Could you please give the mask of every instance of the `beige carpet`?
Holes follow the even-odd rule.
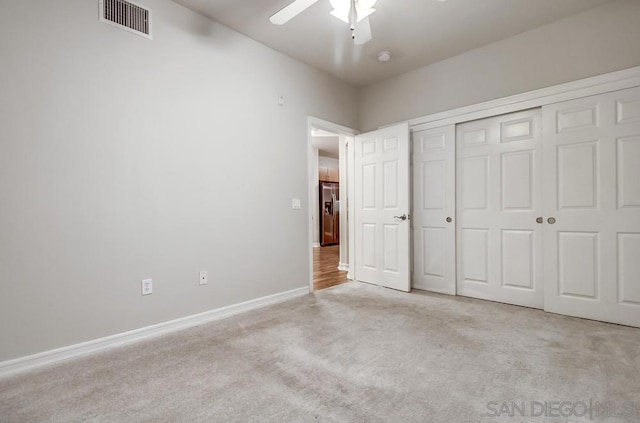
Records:
[[[362,284],[348,283],[310,296],[148,341],[79,359],[35,372],[0,380],[0,422],[399,422],[625,422],[640,421],[640,330],[544,313],[536,310],[476,300],[421,293],[406,294]],[[615,403],[622,417],[591,416],[577,417],[510,417],[502,402],[524,404],[528,416],[532,402],[567,401],[573,403],[595,401]],[[637,405],[637,416],[630,412]]]

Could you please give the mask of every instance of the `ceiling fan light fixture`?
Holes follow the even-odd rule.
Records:
[[[376,4],[377,0],[329,0],[333,10],[331,14],[348,24],[351,31],[351,36],[355,45],[359,46],[368,43],[372,38],[371,24],[368,17],[377,10],[372,7]],[[270,21],[276,25],[282,25],[321,0],[295,0],[274,14],[270,16]]]
[[[350,0],[330,0],[330,3],[334,9],[342,9],[347,10],[350,8],[351,2]],[[377,1],[378,0],[356,0],[356,6],[360,9],[370,9],[374,7]]]
[[[349,13],[351,4],[351,0],[330,0],[330,3],[333,8],[331,14],[346,23],[349,23]],[[359,22],[366,18],[376,11],[373,7],[378,0],[356,0],[357,22]]]

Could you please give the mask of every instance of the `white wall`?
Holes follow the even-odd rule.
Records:
[[[98,22],[98,0],[1,0],[0,5],[0,287],[0,361],[113,334],[251,299],[308,285],[308,213],[291,210],[291,198],[307,199],[307,114],[355,128],[357,110],[355,89],[167,0],[138,0],[153,9],[154,38],[153,42]],[[154,278],[154,294],[143,298],[140,293],[140,279]],[[209,286],[198,287],[198,271],[209,270]],[[286,96],[286,107],[275,105],[278,92]]]
[[[571,81],[640,65],[640,0],[617,0],[585,12],[518,35],[364,88],[359,92],[359,128],[364,131],[372,130],[379,126],[412,118]]]
[[[324,167],[338,169],[339,167],[339,160],[334,158],[322,156],[319,156],[319,166]]]

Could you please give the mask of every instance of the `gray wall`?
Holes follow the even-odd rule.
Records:
[[[167,0],[143,0],[153,10],[154,38],[153,42],[98,22],[98,0],[1,0],[0,9],[0,361],[81,342],[308,285],[308,210],[291,211],[291,197],[307,200],[307,114],[353,127],[357,124],[356,92],[350,86],[274,51]],[[154,278],[154,294],[141,297],[140,279]],[[209,270],[209,286],[198,287],[198,271]],[[286,96],[286,107],[276,106],[278,92]]]
[[[366,131],[387,124],[558,84],[640,65],[640,0],[616,0],[602,6],[510,38],[361,89],[359,96],[359,128]]]

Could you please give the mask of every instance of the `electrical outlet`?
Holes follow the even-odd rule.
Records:
[[[200,275],[199,282],[200,285],[206,285],[208,282],[208,272],[206,271],[200,271]]]
[[[301,200],[296,198],[293,198],[292,201],[292,209],[296,210],[300,210],[301,208]]]
[[[152,279],[144,279],[146,280],[142,280],[142,285],[141,283],[142,289],[142,294],[143,296],[152,294],[153,290],[152,281]]]

